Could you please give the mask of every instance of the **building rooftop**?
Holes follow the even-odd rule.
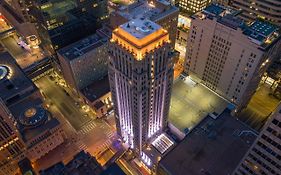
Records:
[[[23,71],[16,62],[14,58],[7,52],[2,52],[4,53],[0,53],[0,88],[1,94],[0,92],[0,97],[6,104],[7,105],[13,104],[14,103],[23,97],[30,95],[37,90],[36,86],[33,83],[25,74]]]
[[[103,171],[100,175],[126,175],[120,167],[115,163],[114,163],[110,165],[107,169]]]
[[[66,165],[61,162],[58,163],[52,166],[45,170],[41,170],[39,173],[41,174],[39,175],[58,175],[58,174],[62,175],[66,175],[70,174],[75,175],[98,175],[102,172],[102,168],[98,163],[95,158],[90,155],[90,154],[83,151],[82,151],[77,154],[74,157],[71,161],[66,164]]]
[[[27,142],[35,138],[43,133],[60,125],[59,121],[57,119],[53,118],[50,112],[43,108],[42,103],[43,103],[41,99],[39,98],[35,98],[29,97],[15,104],[10,106],[9,109],[17,121],[18,123],[18,128],[22,136],[23,140]]]
[[[128,20],[130,20],[138,18],[144,18],[149,19],[153,21],[158,21],[156,20],[160,19],[168,14],[175,12],[179,10],[174,6],[171,6],[169,1],[163,0],[158,0],[147,2],[149,1],[143,0],[139,0],[134,3],[127,6],[121,6],[116,13],[117,13],[122,16]]]
[[[181,142],[162,159],[159,166],[171,175],[186,174],[186,171],[193,175],[211,174],[216,175],[222,175],[231,174],[256,138],[257,137],[257,133],[235,118],[230,115],[230,111],[226,110],[217,118],[215,119],[209,116],[203,120],[187,135],[185,139]]]
[[[59,54],[70,61],[75,59],[85,54],[86,53],[91,51],[95,49],[104,45],[108,41],[108,37],[101,32],[97,33],[78,41],[63,48],[58,51]]]
[[[106,94],[110,92],[110,87],[108,77],[107,75],[100,80],[96,81],[84,88],[80,91],[87,100],[91,101],[89,102],[93,102],[95,101]]]
[[[137,39],[141,39],[155,32],[160,29],[161,29],[161,26],[149,20],[143,19],[135,19],[121,25],[120,28],[122,29]]]
[[[94,104],[95,109],[97,109],[97,110],[104,106],[105,104],[100,100]]]
[[[214,15],[219,15],[224,11],[226,11],[224,10],[226,9],[221,6],[216,5],[212,4],[208,6],[203,10],[209,13],[216,14]]]
[[[245,27],[243,33],[248,36],[253,42],[257,44],[265,47],[269,45],[276,40],[280,38],[280,33],[278,32],[279,28],[276,26],[265,21],[261,21],[257,20],[250,24],[249,26]]]
[[[197,17],[201,19],[205,19],[206,18],[211,19],[215,19],[214,18],[220,23],[236,30],[240,28],[245,35],[254,43],[260,46],[265,49],[266,48],[276,42],[280,37],[279,28],[276,26],[265,21],[257,20],[250,24],[245,23],[242,19],[238,17],[238,15],[241,11],[232,8],[219,5],[215,4],[211,4],[202,11],[194,15],[195,19]]]
[[[39,171],[39,174],[42,175],[51,175],[58,174],[62,174],[65,167],[66,166],[62,163],[64,162],[60,162],[56,164],[55,164],[52,166],[44,170]]]

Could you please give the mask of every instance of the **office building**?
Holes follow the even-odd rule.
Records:
[[[110,47],[109,68],[109,80],[111,88],[112,98],[115,110],[117,130],[118,134],[122,137],[123,141],[129,145],[137,154],[142,155],[142,147],[159,134],[163,132],[167,125],[167,121],[170,103],[171,91],[173,80],[173,76],[172,47],[168,32],[157,24],[144,18],[132,20],[122,25],[113,31]]]
[[[94,82],[106,76],[107,74],[108,47],[108,37],[101,33],[97,33],[83,39],[63,48],[58,51],[58,57],[60,64],[61,69],[65,80],[70,87],[77,92]]]
[[[236,16],[239,12],[230,8],[212,4],[202,11],[194,15],[191,24],[187,45],[185,67],[185,72],[195,79],[199,80],[209,88],[235,104],[238,108],[246,106],[249,100],[255,91],[265,71],[272,59],[277,53],[280,42],[279,28],[266,22],[256,21],[248,25],[244,23],[241,19]]]
[[[9,106],[31,95],[40,97],[40,93],[38,89],[29,78],[25,75],[23,71],[16,62],[14,58],[7,52],[2,52],[4,53],[0,53],[0,88],[1,94],[0,92],[0,97],[6,106]]]
[[[106,7],[107,1],[102,1],[90,0],[80,1],[68,0],[58,1],[53,0],[49,1],[36,1],[32,6],[30,10],[31,15],[35,18],[35,23],[38,29],[39,35],[42,41],[42,46],[50,51],[57,50],[66,46],[85,37],[94,33],[97,29],[101,27],[101,23],[106,19],[107,13]]]
[[[28,77],[24,73],[15,60],[7,51],[0,54],[0,111],[0,130],[1,128],[0,136],[1,140],[0,145],[0,175],[15,174],[18,169],[18,162],[27,156],[32,161],[40,157],[58,145],[59,138],[62,131],[59,128],[59,123],[55,118],[51,119],[51,114],[42,107],[41,95],[38,89]],[[48,145],[52,142],[52,146]]]
[[[52,53],[57,50],[70,44],[94,33],[99,28],[100,28],[103,21],[107,20],[108,16],[107,11],[107,0],[103,1],[93,0],[64,0],[60,1],[54,0],[41,1],[37,0],[31,1],[21,1],[19,0],[11,1],[7,1],[3,2],[2,9],[4,9],[4,14],[11,22],[16,21],[21,24],[19,27],[19,31],[24,30],[22,31],[28,30],[25,28],[21,29],[21,26],[25,26],[31,24],[32,27],[36,29],[36,32],[33,32],[32,35],[36,35],[41,41],[41,46]]]
[[[26,77],[21,69],[12,56],[7,52],[2,52],[0,55],[0,111],[0,148],[0,175],[14,174],[18,167],[17,162],[24,158],[25,146],[18,130],[15,125],[16,122],[12,116],[7,106],[14,104],[32,94],[35,96],[39,95],[39,91],[30,80]]]
[[[35,98],[29,97],[9,107],[10,115],[15,119],[16,123],[17,129],[22,140],[26,148],[25,154],[27,158],[29,158],[32,162],[37,160],[42,157],[55,148],[63,143],[65,138],[65,135],[59,121],[45,108],[41,99],[39,98]]]
[[[254,143],[240,163],[233,175],[256,174],[262,175],[277,174],[281,174],[281,111],[281,107],[279,104],[274,113],[270,117]]]
[[[28,12],[29,5],[30,5],[28,1],[12,0],[3,0],[2,2],[1,0],[0,11],[0,12],[9,22],[16,30],[19,34],[25,38],[29,37],[33,35],[38,35],[35,25],[32,23],[32,19]]]
[[[242,10],[241,16],[244,20],[249,21],[253,21],[257,19],[258,18],[268,21],[275,24],[279,26],[281,26],[281,2],[278,0],[247,0],[249,1],[241,0],[231,0],[231,5],[236,8]]]
[[[14,125],[14,121],[10,115],[8,110],[2,100],[0,103],[0,142],[0,175],[15,174],[18,168],[17,162],[25,157],[24,153],[25,147],[17,129]]]
[[[84,88],[80,90],[80,97],[82,97],[85,103],[90,106],[93,110],[95,110],[97,117],[102,117],[106,114],[112,110],[113,104],[111,99],[110,84],[109,86],[108,76],[106,76],[101,79],[92,83]]]
[[[174,48],[176,38],[177,28],[177,23],[178,19],[179,11],[176,7],[171,5],[167,0],[154,0],[152,1],[140,0],[126,6],[122,6],[110,14],[110,25],[112,29],[114,29],[118,27],[118,26],[136,18],[143,18],[148,19],[158,24],[168,31],[172,45]]]
[[[227,109],[216,118],[209,116],[205,118],[193,129],[190,132],[179,144],[160,160],[157,172],[157,175],[179,175],[183,174],[190,175],[224,175],[231,174],[237,166],[242,158],[251,146],[251,145],[257,137],[257,133],[231,115],[229,110]]]
[[[178,4],[180,11],[189,15],[190,15],[203,10],[204,9],[213,1],[210,0],[178,0]]]

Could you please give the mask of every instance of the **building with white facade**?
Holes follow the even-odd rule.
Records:
[[[280,35],[277,27],[266,22],[256,21],[248,25],[243,22],[237,15],[238,11],[214,4],[209,6],[204,10],[193,16],[192,19],[186,52],[185,73],[199,80],[209,88],[240,107],[245,106],[255,91],[269,63],[276,53],[280,44]]]
[[[110,47],[109,70],[109,78],[116,117],[116,122],[118,134],[122,137],[123,141],[136,151],[136,153],[145,157],[142,153],[142,147],[155,137],[163,132],[167,125],[168,114],[169,110],[172,84],[173,82],[173,63],[172,58],[173,56],[171,51],[172,47],[168,32],[157,24],[149,20],[143,19],[135,19],[122,25],[113,31]]]

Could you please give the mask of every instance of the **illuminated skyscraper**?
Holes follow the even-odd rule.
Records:
[[[151,21],[143,19],[135,19],[122,25],[113,31],[111,42],[109,64],[109,77],[113,101],[115,105],[116,123],[118,132],[126,143],[138,153],[141,153],[142,146],[148,143],[153,138],[164,130],[167,125],[167,120],[170,103],[171,91],[173,79],[173,68],[171,46],[168,32],[157,24]]]

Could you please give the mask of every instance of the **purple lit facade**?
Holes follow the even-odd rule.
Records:
[[[112,42],[110,47],[109,78],[111,87],[112,97],[115,109],[117,130],[119,135],[122,136],[123,141],[126,143],[140,155],[143,146],[148,143],[165,129],[167,125],[167,121],[170,103],[171,91],[173,79],[173,66],[171,50],[171,45],[169,42],[165,42],[152,50],[145,53],[142,59],[137,59],[133,52],[128,51],[128,49],[122,46],[117,42]],[[157,41],[156,37],[151,43]],[[128,43],[132,45],[135,43]]]

